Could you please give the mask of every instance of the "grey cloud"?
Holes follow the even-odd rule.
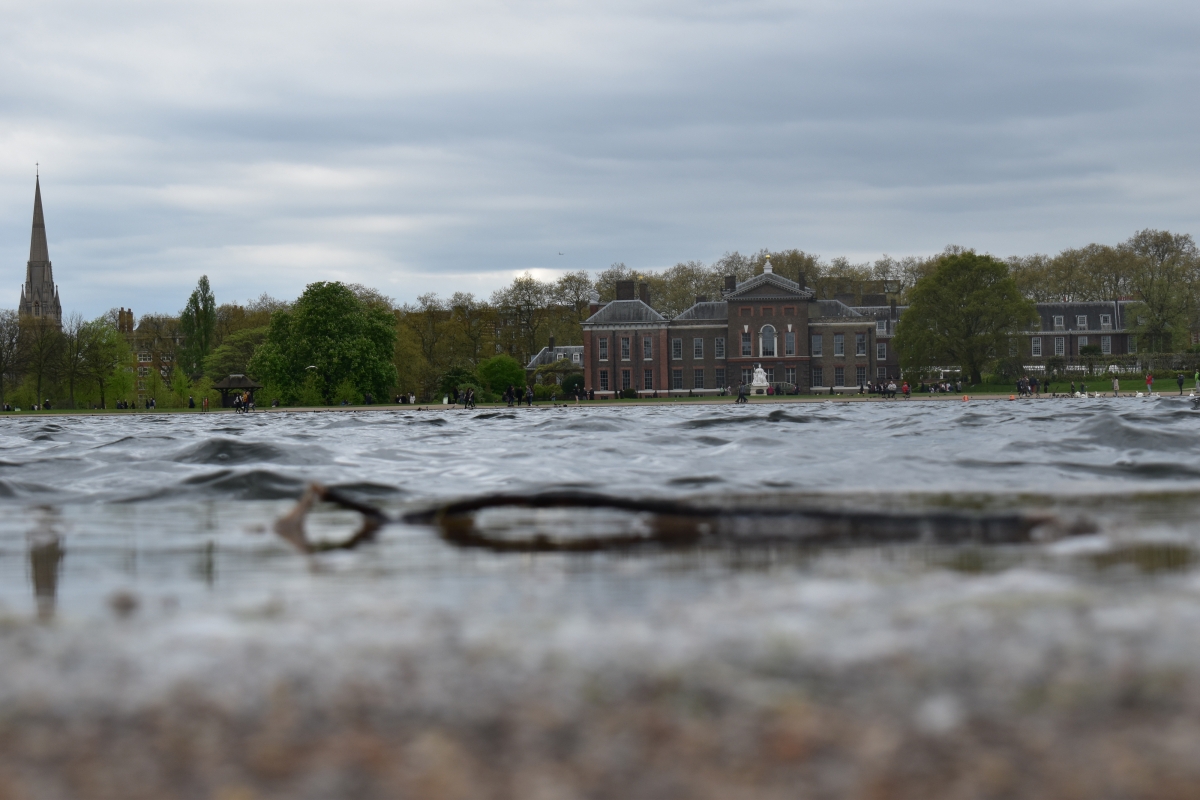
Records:
[[[1008,254],[1122,239],[1141,226],[1195,229],[1197,49],[1198,18],[1190,4],[1005,3],[672,3],[590,6],[554,2],[507,5],[352,4],[71,4],[10,10],[0,47],[0,249],[15,288],[22,276],[32,195],[31,162],[42,161],[51,252],[67,309],[95,314],[112,305],[175,311],[200,273],[208,272],[221,299],[296,294],[307,281],[334,276],[376,285],[400,299],[468,284],[485,294],[521,269],[603,268],[616,259],[647,268],[769,245],[860,257],[934,251],[951,241]]]

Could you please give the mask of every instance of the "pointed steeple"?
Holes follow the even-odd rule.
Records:
[[[35,180],[35,197],[29,262],[27,263],[26,280],[22,288],[19,312],[21,316],[48,319],[61,326],[61,303],[53,277],[52,266],[49,258],[46,232],[40,192],[40,175]]]
[[[35,181],[35,196],[29,262],[49,262],[47,239],[40,192],[40,175]]]

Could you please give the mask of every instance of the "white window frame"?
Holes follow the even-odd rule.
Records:
[[[845,353],[845,335],[837,332],[834,336],[834,357],[844,357]]]
[[[1053,326],[1056,331],[1060,330],[1064,330],[1064,316],[1053,316]]]
[[[600,391],[609,391],[609,375],[607,369],[601,369],[599,375]]]
[[[845,386],[845,368],[841,366],[834,367],[834,386]]]
[[[767,358],[772,358],[777,357],[777,351],[778,339],[777,332],[773,325],[764,325],[759,331],[760,357]],[[770,345],[770,352],[767,348],[768,340]],[[769,330],[769,341],[767,336]]]
[[[693,340],[693,359],[703,359],[704,355],[704,339],[701,337],[695,337]],[[704,387],[695,387],[699,389]]]
[[[683,356],[683,351],[682,338],[672,338],[672,360],[682,360]]]
[[[1065,337],[1054,337],[1054,355],[1059,356],[1065,356]]]
[[[653,359],[653,340],[651,336],[647,336],[642,339],[643,347],[642,345],[643,353],[643,360],[649,361]]]
[[[1100,336],[1100,344],[1102,355],[1111,355],[1112,349],[1111,343],[1112,337],[1110,336]]]
[[[1080,348],[1084,347],[1089,346],[1089,336],[1078,336],[1077,339],[1077,347]]]
[[[631,361],[631,351],[632,347],[631,342],[631,337],[625,336],[620,337],[621,355],[621,361]]]
[[[1031,337],[1031,357],[1042,357],[1042,337]]]
[[[1088,330],[1088,321],[1086,315],[1076,315],[1076,330]]]
[[[814,334],[811,336],[810,347],[810,355],[814,357],[823,357],[823,334]]]
[[[725,359],[725,337],[715,337],[714,342],[714,357],[720,359]]]
[[[693,389],[705,389],[704,381],[705,375],[705,370],[701,368],[695,368],[693,372]]]
[[[817,387],[824,385],[823,377],[823,368],[818,366],[816,367],[812,367],[810,371],[812,386]]]
[[[598,360],[602,362],[608,361],[608,337],[599,337],[598,344]]]
[[[884,342],[877,342],[876,361],[885,361],[887,358],[887,344]]]
[[[153,361],[152,353],[144,352],[139,352],[138,357],[138,363],[149,363]]]
[[[796,333],[793,331],[786,331],[784,335],[784,356],[787,357],[796,355]]]
[[[880,319],[876,321],[876,330],[877,334],[887,335],[887,330],[887,326],[888,320],[884,319]]]
[[[855,338],[856,347],[856,357],[865,357],[867,354],[867,333],[855,333],[856,339]]]
[[[1100,326],[1101,330],[1112,330],[1112,319],[1111,315],[1107,314],[1100,314]]]

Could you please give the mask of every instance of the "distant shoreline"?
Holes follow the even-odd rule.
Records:
[[[914,394],[909,400],[899,397],[893,400],[870,395],[817,395],[750,397],[748,405],[779,405],[834,402],[851,403],[963,402],[963,396],[954,393]],[[205,412],[199,409],[54,409],[43,411],[27,411],[0,412],[0,419],[7,418],[90,416],[229,415],[236,413],[232,408],[211,409]],[[683,405],[733,405],[737,397],[661,398],[586,401],[577,404],[574,400],[554,401],[535,401],[533,408],[551,409],[568,407],[617,408],[634,406]],[[384,404],[319,407],[285,407],[256,409],[252,414],[283,413],[434,411],[464,410],[460,405],[421,403],[415,404]],[[970,402],[985,401],[1000,401],[1033,402],[1076,399],[1064,394],[1056,396],[1043,395],[1035,398],[1021,398],[999,393],[966,394]],[[503,403],[480,404],[474,410],[508,410],[508,406]],[[1174,392],[1158,392],[1154,397],[1190,397],[1186,392],[1181,396]],[[1122,392],[1120,399],[1137,399],[1134,393]],[[1111,393],[1101,393],[1099,397],[1112,399]]]

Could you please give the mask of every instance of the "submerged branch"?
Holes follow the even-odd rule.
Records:
[[[917,543],[950,545],[959,544],[1001,545],[1039,542],[1094,531],[1087,523],[1068,524],[1053,515],[1016,512],[995,513],[958,511],[885,512],[793,507],[787,508],[702,506],[682,501],[622,498],[575,491],[557,491],[532,494],[492,494],[445,503],[404,514],[395,523],[436,526],[442,539],[457,546],[486,549],[498,552],[592,552],[648,545],[679,547],[706,544],[760,545],[781,543],[839,546]],[[293,510],[276,522],[276,532],[305,553],[353,548],[374,538],[375,531],[392,520],[378,510],[328,488],[312,484]],[[649,516],[646,524],[629,526],[629,532],[600,535],[554,536],[541,532],[526,536],[498,536],[476,525],[476,513],[500,508],[604,510]],[[304,533],[304,520],[317,498],[363,514],[363,525],[359,532],[345,542],[312,544]]]

